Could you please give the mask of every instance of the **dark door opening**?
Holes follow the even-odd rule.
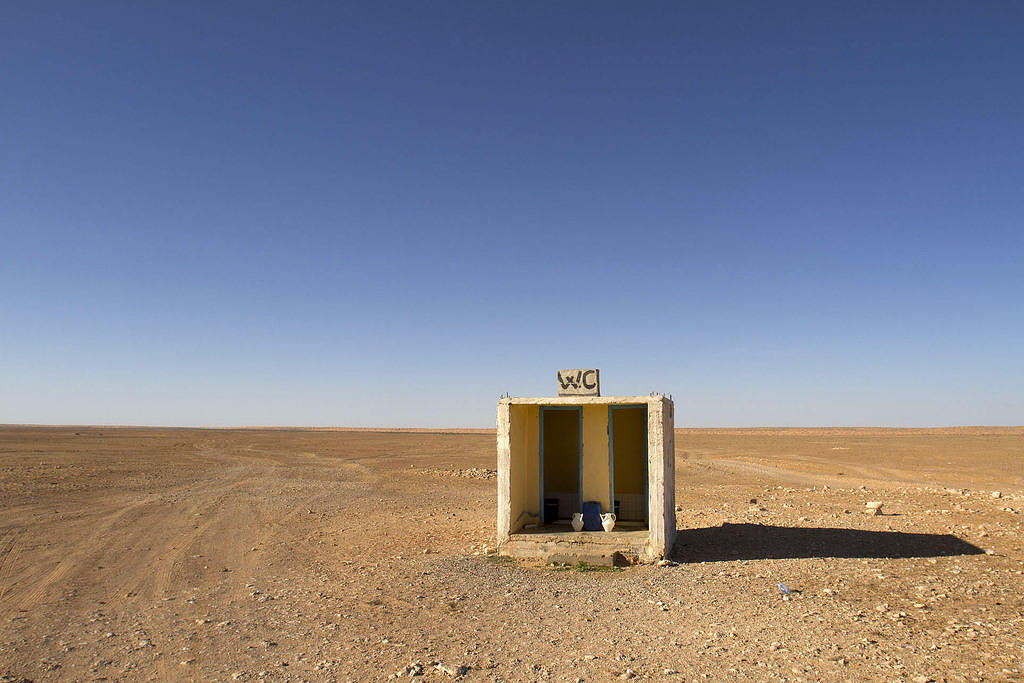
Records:
[[[616,508],[617,522],[648,524],[648,478],[647,407],[643,405],[630,406],[609,406],[609,436],[610,458],[612,463],[611,496]]]
[[[541,438],[540,452],[541,466],[541,503],[545,524],[552,524],[559,520],[570,520],[573,513],[581,511],[581,441],[582,409],[578,407],[542,407],[540,432]]]

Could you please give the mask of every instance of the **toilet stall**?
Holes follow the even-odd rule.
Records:
[[[605,397],[592,394],[538,398],[501,398],[497,410],[498,494],[498,552],[510,555],[540,558],[552,561],[655,561],[669,553],[675,533],[674,490],[674,421],[672,401],[663,395]],[[615,524],[611,531],[603,530],[594,515],[615,513]],[[583,513],[587,528],[577,532],[572,525],[573,515]]]

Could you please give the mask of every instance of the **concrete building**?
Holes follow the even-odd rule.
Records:
[[[618,561],[655,561],[669,554],[675,537],[674,470],[674,403],[663,395],[600,397],[596,370],[559,371],[559,392],[568,395],[540,398],[501,398],[497,407],[498,513],[497,536],[499,553],[554,562],[609,564]],[[593,516],[598,506],[601,513],[615,512],[615,527],[610,531],[594,527]],[[575,531],[571,525],[574,515],[587,512],[588,530]]]

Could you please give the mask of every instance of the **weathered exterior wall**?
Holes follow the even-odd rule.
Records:
[[[649,498],[649,524],[650,536],[649,555],[643,559],[650,561],[664,556],[666,544],[665,530],[666,526],[663,522],[665,511],[665,502],[663,496],[658,494],[665,490],[665,460],[663,456],[665,444],[663,426],[664,403],[660,400],[652,400],[648,407],[648,448],[649,480],[648,484]]]
[[[510,530],[511,504],[511,478],[512,474],[511,459],[511,405],[504,401],[499,401],[496,414],[497,477],[498,494],[497,499],[497,541],[499,545],[508,541]]]
[[[582,475],[583,501],[601,501],[603,512],[611,511],[608,433],[608,410],[606,406],[598,405],[588,405],[583,407],[583,470]]]
[[[661,397],[662,406],[663,458],[664,466],[663,470],[664,528],[664,546],[658,556],[664,557],[670,554],[675,541],[676,531],[675,498],[675,465],[674,426],[674,404],[669,398]],[[652,525],[657,522],[652,517]]]

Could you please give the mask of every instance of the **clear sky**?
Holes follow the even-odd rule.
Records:
[[[6,3],[0,11],[0,422],[198,425],[490,426],[499,394],[553,395],[558,367],[600,367],[604,394],[673,393],[678,426],[1023,424],[1024,411],[1024,2],[779,2],[609,3],[545,2],[201,2]]]

